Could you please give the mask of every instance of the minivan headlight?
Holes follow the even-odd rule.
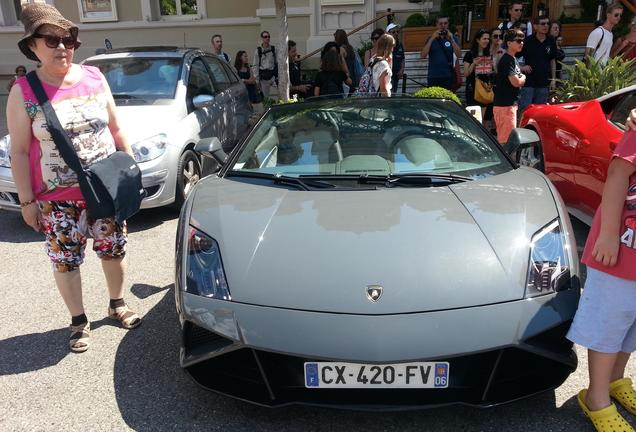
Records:
[[[230,294],[223,267],[218,244],[215,240],[204,233],[190,226],[186,251],[186,272],[185,291],[189,293],[211,298],[227,300],[231,300]]]
[[[11,167],[10,152],[10,136],[6,135],[0,139],[0,167],[4,167],[9,168]]]
[[[135,161],[139,163],[149,161],[155,159],[160,156],[165,152],[167,145],[167,135],[162,133],[136,143],[131,145],[133,152]]]
[[[526,292],[526,297],[533,297],[563,290],[571,286],[570,282],[570,266],[567,242],[559,220],[556,219],[540,230],[533,236],[530,247],[530,255],[527,275]]]

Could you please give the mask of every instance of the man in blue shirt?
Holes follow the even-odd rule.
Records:
[[[437,29],[427,40],[421,52],[421,58],[428,58],[428,87],[437,86],[452,90],[453,82],[455,78],[455,65],[456,59],[461,57],[461,49],[458,42],[449,30],[449,17],[445,16],[438,16],[436,23]]]

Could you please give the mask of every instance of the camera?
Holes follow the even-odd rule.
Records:
[[[442,30],[439,32],[439,36],[442,37],[446,37],[448,33],[448,31],[446,30]]]

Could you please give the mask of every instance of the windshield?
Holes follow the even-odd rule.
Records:
[[[125,98],[150,99],[172,99],[174,96],[182,62],[181,58],[151,58],[127,57],[125,58],[112,58],[95,61],[87,61],[86,64],[98,67],[105,76],[115,99]]]
[[[498,144],[458,105],[444,101],[409,98],[384,98],[368,99],[350,98],[350,99],[286,105],[273,108],[260,122],[229,168],[231,173],[254,172],[290,176],[315,175],[319,176],[366,175],[384,176],[417,173],[458,175],[474,179],[502,173],[514,168],[498,148]]]

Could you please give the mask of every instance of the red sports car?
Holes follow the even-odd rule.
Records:
[[[612,151],[620,140],[625,130],[625,122],[630,111],[636,107],[636,84],[599,98],[584,102],[569,103],[554,105],[531,105],[523,115],[519,126],[535,130],[540,138],[540,144],[521,153],[520,163],[537,168],[545,173],[555,185],[572,215],[589,224],[601,200],[601,196]]]

